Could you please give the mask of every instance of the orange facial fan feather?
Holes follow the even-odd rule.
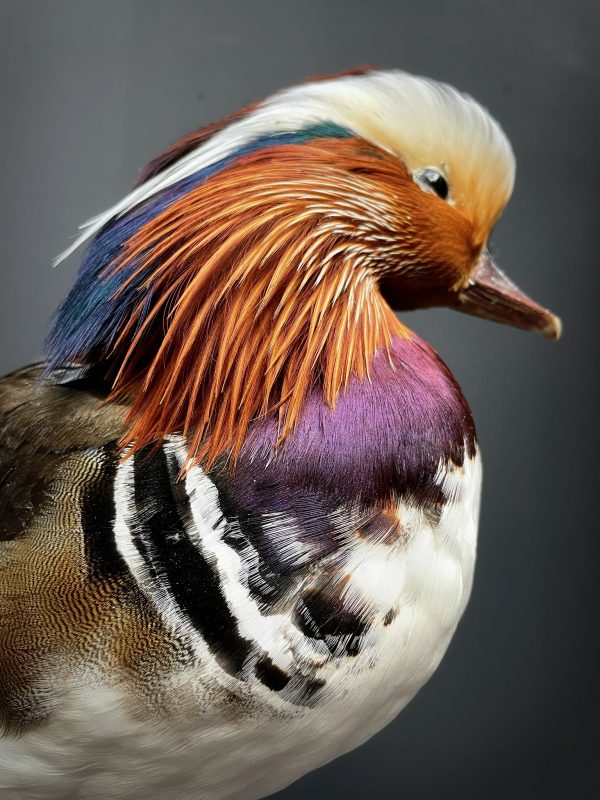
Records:
[[[376,274],[426,257],[407,236],[407,218],[418,217],[420,193],[398,160],[359,140],[323,139],[308,143],[267,148],[244,157],[173,203],[131,237],[118,261],[109,268],[108,275],[136,264],[128,283],[145,273],[139,300],[113,347],[114,363],[120,364],[112,396],[132,396],[126,442],[135,442],[135,449],[178,430],[190,438],[190,457],[211,465],[222,452],[238,455],[253,418],[276,411],[279,417],[281,441],[295,427],[305,395],[317,381],[322,384],[325,400],[332,407],[352,374],[366,378],[374,352],[405,331],[378,291]],[[154,298],[150,312],[145,314],[147,294]]]

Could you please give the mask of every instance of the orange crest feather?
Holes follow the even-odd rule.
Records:
[[[201,460],[209,467],[223,451],[238,456],[250,425],[256,417],[277,412],[281,442],[296,426],[306,393],[319,382],[326,402],[332,407],[353,374],[366,379],[374,352],[389,345],[393,335],[407,334],[377,290],[377,273],[400,259],[394,224],[403,210],[398,189],[408,176],[399,161],[359,140],[322,139],[300,145],[281,145],[248,154],[167,207],[128,240],[121,256],[109,269],[117,271],[135,263],[135,276],[146,275],[139,301],[114,346],[113,355],[120,367],[111,397],[133,396],[126,439],[136,450],[171,433],[181,431],[190,441],[190,462]],[[149,313],[145,305],[148,293],[154,298]]]

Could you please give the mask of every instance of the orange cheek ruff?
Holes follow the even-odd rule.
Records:
[[[414,181],[408,180],[403,183],[401,202],[407,218],[405,225],[408,236],[406,240],[407,248],[415,256],[409,261],[415,275],[408,276],[413,280],[422,279],[424,283],[431,283],[445,289],[454,289],[464,285],[468,278],[480,248],[474,244],[474,229],[472,223],[451,205],[433,194],[421,190]]]
[[[237,456],[256,415],[278,413],[281,439],[294,429],[307,391],[319,382],[331,407],[353,374],[365,379],[375,351],[389,347],[393,335],[408,335],[378,291],[378,277],[397,270],[424,270],[452,283],[467,270],[470,250],[463,242],[469,228],[458,212],[416,186],[400,161],[359,139],[321,139],[299,145],[281,145],[246,155],[166,208],[126,242],[122,257],[108,269],[113,272],[134,264],[136,277],[144,275],[140,297],[110,354],[118,370],[112,396],[132,395],[133,400],[125,442],[135,441],[135,449],[177,430],[190,438],[190,463],[199,460],[210,466],[223,451]]]

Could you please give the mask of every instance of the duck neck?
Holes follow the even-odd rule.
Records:
[[[278,447],[278,422],[274,417],[254,421],[238,461],[232,469],[234,480],[240,486],[247,483],[249,491],[254,492],[267,485],[284,491],[317,492],[341,504],[350,502],[381,503],[409,494],[426,502],[435,499],[439,467],[451,462],[458,466],[475,454],[475,430],[472,415],[460,388],[443,362],[431,347],[412,333],[392,338],[389,348],[380,348],[372,358],[368,377],[352,376],[332,408],[326,401],[322,386],[316,385],[306,397],[295,428]]]

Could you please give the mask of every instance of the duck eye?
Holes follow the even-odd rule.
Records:
[[[448,184],[444,176],[437,170],[431,168],[427,168],[419,171],[416,175],[418,182],[426,189],[432,191],[442,199],[445,200],[448,196],[449,191]]]

